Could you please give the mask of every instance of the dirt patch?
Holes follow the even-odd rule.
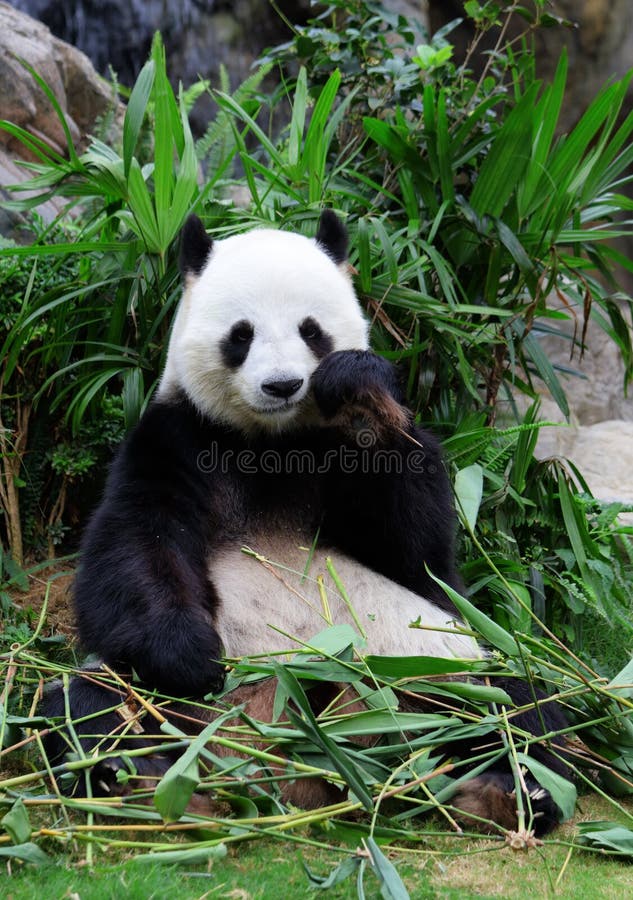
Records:
[[[71,589],[74,576],[74,567],[67,561],[52,563],[49,568],[39,569],[36,573],[28,572],[29,587],[27,591],[15,591],[11,598],[16,607],[30,616],[34,621],[38,620],[45,602],[46,604],[46,616],[43,633],[47,635],[61,634],[72,640],[76,634],[74,612],[72,608]]]

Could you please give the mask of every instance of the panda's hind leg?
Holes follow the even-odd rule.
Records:
[[[531,832],[537,837],[542,837],[551,831],[560,821],[559,810],[550,793],[524,766],[519,773],[514,772],[507,756],[498,763],[479,775],[464,783],[451,802],[457,811],[457,819],[468,829],[491,833],[499,832],[497,826],[512,832],[524,830],[526,839]],[[567,722],[560,706],[538,691],[534,692],[526,682],[517,679],[501,678],[495,680],[495,685],[507,691],[520,711],[509,715],[509,723],[519,734],[526,733],[538,738],[545,735],[555,735],[566,728]],[[532,758],[545,766],[556,775],[570,779],[570,770],[565,760],[565,743],[562,737],[531,741],[529,753]],[[517,780],[521,793],[524,828],[520,829],[517,796]],[[481,752],[481,748],[469,747],[468,751],[475,757]],[[464,752],[458,752],[462,759],[466,758]]]
[[[142,713],[119,687],[111,681],[99,665],[86,667],[68,680],[67,688],[60,680],[47,687],[42,706],[43,715],[51,721],[51,727],[43,736],[43,745],[48,762],[53,769],[73,761],[95,759],[93,764],[71,769],[78,777],[72,779],[69,767],[56,773],[63,793],[84,793],[82,774],[90,778],[90,791],[93,796],[125,796],[139,789],[148,789],[158,781],[174,760],[158,752],[130,756],[130,751],[153,747],[159,742],[146,731]],[[67,716],[73,724],[68,727]]]
[[[493,834],[498,833],[501,829],[511,832],[519,831],[518,807],[514,775],[507,771],[492,770],[465,783],[450,803],[454,807],[456,820],[467,830]],[[524,775],[523,780],[526,790],[521,792],[525,820],[524,839],[529,839],[530,831],[537,837],[541,837],[550,832],[558,823],[558,811],[550,793],[534,779]]]

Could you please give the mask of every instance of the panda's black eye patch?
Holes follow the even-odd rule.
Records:
[[[254,334],[254,329],[251,323],[246,320],[241,320],[234,324],[227,335],[222,341],[220,347],[224,362],[229,368],[237,368],[244,362],[248,354]]]
[[[333,347],[333,342],[330,336],[324,332],[318,322],[313,317],[308,317],[299,324],[299,334],[314,354],[319,360],[332,351]]]

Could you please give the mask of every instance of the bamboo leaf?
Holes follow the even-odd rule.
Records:
[[[599,821],[581,822],[578,827],[580,832],[578,840],[580,844],[605,850],[613,851],[624,856],[633,857],[633,831],[618,823]]]
[[[480,216],[487,215],[499,217],[519,183],[529,162],[529,148],[531,147],[533,126],[532,117],[537,85],[532,85],[510,112],[501,128],[494,134],[490,149],[480,169],[470,200],[470,205]]]
[[[27,842],[19,845],[5,846],[0,846],[0,858],[11,859],[16,859],[36,865],[40,865],[53,864],[51,858],[35,844],[31,842]]]
[[[305,860],[301,859],[302,865],[312,888],[320,890],[326,890],[336,886],[344,881],[349,877],[357,873],[361,860],[360,856],[348,856],[331,871],[328,876],[319,876],[310,869]]]
[[[198,763],[198,758],[210,736],[220,728],[227,719],[234,718],[235,714],[233,710],[229,710],[209,723],[191,743],[185,751],[167,771],[156,788],[154,795],[154,804],[164,821],[169,822],[178,821],[185,811],[192,795],[198,786],[200,781]],[[166,727],[162,730],[168,731]]]
[[[569,415],[569,407],[565,393],[550,361],[538,340],[531,332],[522,337],[522,346],[527,356],[533,362],[537,376],[546,384],[555,401],[567,419]]]
[[[575,810],[577,793],[575,785],[537,760],[527,754],[517,753],[518,762],[526,767],[543,788],[548,790],[560,811],[560,821],[565,821],[572,818]]]
[[[18,798],[13,804],[11,808],[2,818],[0,823],[10,836],[15,845],[25,844],[29,841],[32,831],[27,812],[22,799]]]
[[[289,721],[309,737],[326,755],[332,766],[343,778],[365,809],[369,810],[373,809],[373,800],[365,785],[362,775],[350,758],[322,729],[318,724],[315,718],[306,695],[298,681],[286,668],[276,664],[276,673],[280,684],[288,697],[295,703],[299,710],[299,715],[290,705],[285,709]]]
[[[379,881],[382,897],[386,900],[409,900],[409,894],[394,865],[385,856],[373,837],[367,836],[366,845],[370,855],[371,866]]]
[[[211,845],[200,847],[195,847],[179,850],[169,850],[136,855],[131,858],[134,863],[143,865],[147,864],[192,865],[201,864],[224,858],[227,853],[226,845],[222,843],[215,843]]]
[[[499,649],[508,656],[515,656],[519,654],[518,646],[514,638],[505,630],[447,584],[429,572],[434,581],[441,586],[455,605],[462,617],[487,641],[493,646]]]
[[[129,174],[134,152],[143,122],[147,106],[154,82],[155,76],[155,61],[151,58],[143,67],[136,80],[129,99],[124,120],[123,131],[123,153],[124,171],[127,178]]]
[[[447,658],[420,656],[397,657],[368,655],[363,658],[363,662],[372,673],[385,678],[390,677],[396,679],[425,677],[431,675],[461,673],[468,672],[478,664],[470,660],[455,660]]]
[[[457,471],[455,478],[454,487],[458,509],[471,531],[475,530],[477,518],[483,495],[483,468],[478,464],[473,464]]]

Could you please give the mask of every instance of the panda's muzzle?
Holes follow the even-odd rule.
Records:
[[[277,399],[289,400],[292,397],[300,390],[304,383],[304,379],[300,378],[296,379],[278,380],[269,381],[262,383],[261,388],[264,393]]]

